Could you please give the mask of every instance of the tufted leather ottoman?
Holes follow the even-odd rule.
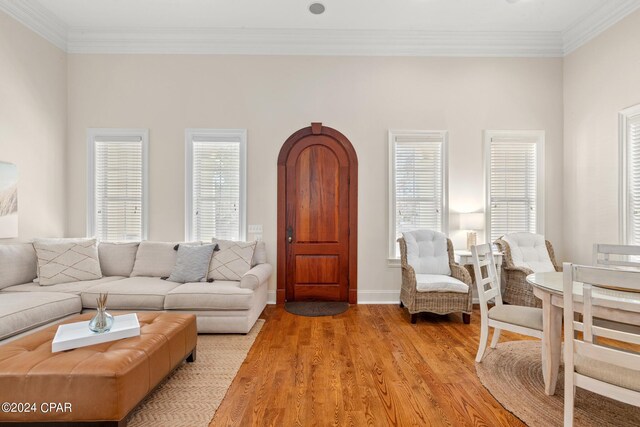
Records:
[[[185,360],[194,362],[197,336],[195,315],[148,312],[138,314],[141,330],[140,336],[57,353],[51,353],[51,343],[58,326],[53,326],[0,346],[0,404],[4,405],[0,413],[0,425],[9,422],[22,422],[29,423],[56,422],[93,423],[105,426],[124,426],[128,415],[163,379]],[[92,314],[84,314],[63,322],[67,323],[90,319]],[[14,408],[7,407],[4,402],[10,403]]]

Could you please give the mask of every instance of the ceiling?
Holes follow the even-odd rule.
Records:
[[[68,52],[77,53],[196,53],[386,55],[499,56],[563,56],[639,7],[640,0],[521,0],[514,3],[506,0],[319,0],[327,7],[323,15],[312,15],[308,10],[310,0],[0,0],[0,8]]]

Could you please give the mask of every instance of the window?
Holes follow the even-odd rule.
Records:
[[[102,241],[139,241],[147,238],[147,169],[148,131],[143,129],[88,129],[88,189],[87,236],[93,236]]]
[[[620,209],[621,243],[631,245],[640,245],[640,104],[621,111],[619,119],[620,124],[619,133],[620,142],[621,176],[620,195],[621,205]]]
[[[544,131],[485,131],[486,196],[486,220],[488,241],[493,241],[505,234],[516,232],[528,232],[535,233],[544,231],[543,202],[544,175],[543,164]]]
[[[187,129],[186,134],[186,241],[209,241],[213,238],[232,240],[244,240],[246,236],[246,130]]]
[[[391,130],[389,134],[390,166],[390,206],[389,259],[397,259],[400,255],[397,240],[402,232],[420,229],[430,229],[447,233],[448,224],[447,193],[447,131],[399,131]]]

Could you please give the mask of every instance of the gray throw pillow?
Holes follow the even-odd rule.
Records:
[[[211,244],[209,245],[195,246],[180,244],[177,253],[177,261],[170,275],[167,280],[179,283],[198,282],[203,281],[206,277],[208,272],[208,268],[216,245]]]

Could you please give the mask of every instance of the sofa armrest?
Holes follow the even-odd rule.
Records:
[[[271,276],[273,270],[270,264],[264,263],[266,264],[259,264],[254,267],[242,276],[240,283],[240,287],[255,290],[260,285],[268,281]]]

